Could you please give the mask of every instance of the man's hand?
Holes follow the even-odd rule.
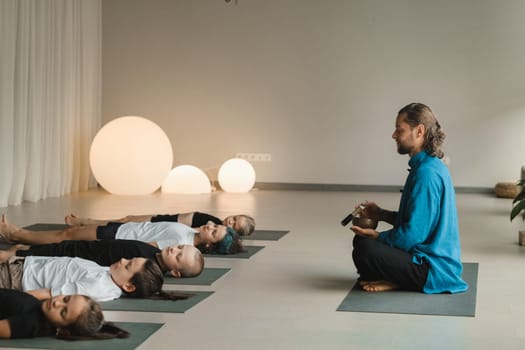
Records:
[[[361,204],[364,208],[361,215],[370,218],[377,221],[383,221],[388,223],[394,225],[395,220],[396,216],[396,212],[391,211],[383,209],[373,202],[365,202]]]
[[[367,202],[369,201],[360,204],[364,207],[364,208],[361,215],[365,217],[367,217],[376,221],[380,221],[382,220],[381,215],[382,209],[374,202]]]
[[[353,226],[349,228],[356,234],[363,237],[367,238],[371,238],[375,239],[379,236],[379,232],[373,229],[365,229],[358,226]]]

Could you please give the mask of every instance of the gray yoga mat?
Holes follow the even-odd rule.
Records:
[[[164,284],[189,285],[211,285],[230,270],[229,268],[204,268],[201,274],[195,277],[187,278],[175,278],[168,274],[164,275]]]
[[[22,227],[25,229],[36,231],[61,230],[62,230],[68,227],[70,227],[69,226],[65,224],[47,223],[37,223],[28,226]]]
[[[210,291],[177,291],[186,294],[190,294],[194,295],[185,300],[178,300],[174,301],[170,300],[161,300],[143,299],[122,297],[118,299],[100,303],[103,310],[124,311],[154,312],[173,313],[183,313],[185,312],[212,294],[214,293]]]
[[[130,332],[130,337],[122,339],[95,340],[70,341],[57,339],[53,337],[42,337],[26,339],[16,339],[0,340],[0,347],[7,348],[53,349],[66,350],[74,349],[77,350],[122,350],[135,349],[154,333],[163,326],[163,323],[146,323],[124,322],[115,322],[116,325]]]
[[[204,254],[205,257],[214,258],[235,258],[248,259],[255,254],[260,250],[264,248],[264,246],[244,246],[244,247],[246,251],[244,252],[233,254]]]
[[[280,239],[290,231],[287,230],[255,230],[252,234],[247,236],[243,236],[242,238],[248,240],[260,240],[275,241]]]
[[[357,283],[339,306],[337,311],[365,312],[382,313],[415,314],[452,316],[462,316],[475,317],[478,268],[478,263],[463,263],[463,274],[462,278],[468,283],[469,288],[465,293],[449,294],[427,294],[415,292],[399,291],[393,291],[373,293],[363,291]]]

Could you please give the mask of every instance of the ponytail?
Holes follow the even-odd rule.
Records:
[[[420,124],[425,125],[425,140],[422,148],[430,155],[441,159],[445,155],[442,149],[442,145],[445,138],[445,134],[442,129],[436,117],[430,108],[424,104],[420,103],[411,103],[401,109],[398,113],[398,115],[404,114],[406,122],[413,128]]]
[[[147,259],[142,270],[138,272],[131,278],[131,282],[135,285],[135,289],[133,292],[125,293],[125,295],[129,297],[140,298],[149,298],[150,296],[160,292],[164,281],[164,277],[162,272],[159,266],[150,259]]]
[[[131,282],[135,285],[135,291],[124,294],[129,297],[157,300],[161,299],[170,300],[184,300],[194,295],[192,294],[182,293],[171,291],[163,291],[162,288],[164,281],[164,276],[158,264],[153,262],[151,259],[146,259],[143,270],[138,272],[131,278]]]
[[[131,282],[135,285],[135,290],[124,294],[127,297],[149,299],[166,299],[175,300],[186,299],[193,295],[189,294],[186,294],[162,291],[162,287],[164,282],[164,276],[158,264],[149,259],[147,259],[142,270],[137,272],[131,279]]]
[[[72,341],[79,340],[98,340],[120,338],[128,338],[130,335],[130,333],[123,329],[110,322],[104,322],[99,330],[93,333],[89,334],[78,334],[70,333],[68,329],[60,329],[57,333],[56,338],[64,340],[68,340]]]
[[[174,301],[179,300],[185,300],[195,295],[193,294],[183,293],[172,291],[166,291],[162,290],[157,293],[150,296],[148,299],[155,300],[170,300]]]

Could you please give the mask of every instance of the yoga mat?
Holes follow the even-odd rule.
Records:
[[[28,226],[22,227],[25,229],[37,231],[58,230],[62,230],[68,227],[70,227],[69,226],[65,224],[47,223],[37,223]]]
[[[205,257],[216,258],[235,258],[248,259],[253,255],[263,248],[265,247],[263,246],[244,246],[244,247],[246,251],[244,252],[233,254],[204,254]]]
[[[164,275],[164,284],[189,285],[211,285],[230,270],[229,268],[204,268],[202,272],[199,276],[188,278],[175,278],[168,274]]]
[[[53,337],[42,337],[26,339],[12,339],[0,340],[0,347],[9,348],[28,348],[70,350],[70,349],[81,350],[101,350],[105,349],[118,350],[122,350],[135,349],[160,328],[164,323],[146,323],[124,322],[115,322],[116,325],[130,332],[130,337],[122,339],[96,340],[90,340],[70,341],[57,339]]]
[[[250,240],[263,240],[274,241],[278,240],[288,233],[290,231],[286,230],[256,230],[250,235],[246,236],[242,236],[243,239]]]
[[[364,292],[357,283],[339,306],[337,311],[365,312],[384,313],[415,314],[452,316],[462,316],[475,317],[475,312],[478,269],[478,263],[463,263],[463,274],[462,278],[468,283],[469,289],[465,293],[449,294],[427,294],[415,292],[401,291],[375,292]]]
[[[122,297],[118,299],[100,303],[103,310],[124,311],[154,312],[175,313],[183,313],[209,296],[214,292],[206,291],[177,291],[182,293],[193,294],[193,296],[185,300],[178,300],[174,301],[170,300],[161,300],[143,299]]]

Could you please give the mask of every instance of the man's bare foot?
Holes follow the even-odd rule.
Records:
[[[381,292],[394,290],[399,288],[399,286],[391,282],[383,280],[379,280],[381,281],[372,281],[362,285],[362,289],[368,292]]]

